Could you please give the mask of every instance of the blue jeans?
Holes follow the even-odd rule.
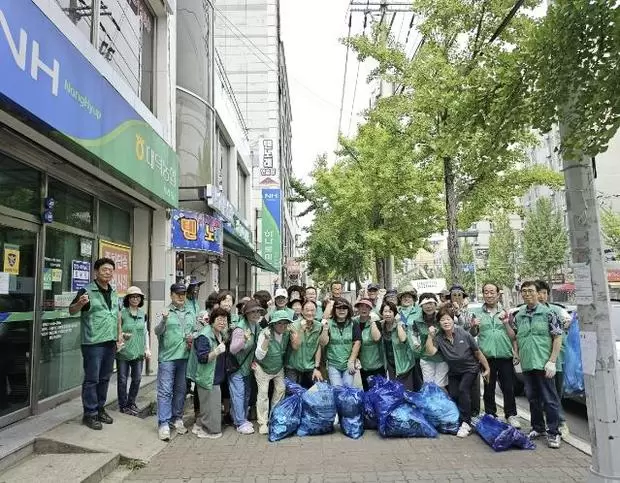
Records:
[[[250,398],[252,386],[251,385],[251,375],[243,376],[239,373],[230,374],[228,379],[231,403],[231,413],[235,426],[238,427],[247,422]]]
[[[134,404],[140,387],[141,378],[143,366],[143,359],[136,359],[131,361],[123,360],[117,358],[117,389],[119,409],[127,408]],[[128,394],[127,387],[128,377],[131,372],[131,382]]]
[[[158,423],[160,427],[183,417],[184,405],[187,387],[186,382],[186,377],[187,359],[179,359],[172,361],[159,362],[158,366],[157,385],[157,403]]]
[[[116,341],[110,341],[102,343],[90,345],[81,345],[83,360],[84,377],[82,387],[82,399],[84,416],[95,416],[105,407],[109,382],[113,370]]]
[[[550,436],[555,436],[559,434],[559,411],[560,403],[556,388],[554,379],[545,378],[545,371],[535,370],[522,373],[524,377],[525,392],[530,404],[531,421],[532,429],[540,433],[547,432]]]
[[[348,370],[340,371],[334,367],[328,364],[328,375],[331,386],[341,386],[354,387],[354,375],[349,374]]]

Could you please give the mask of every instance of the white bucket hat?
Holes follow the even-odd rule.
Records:
[[[144,297],[144,295],[140,288],[136,286],[132,286],[128,288],[126,292],[126,296],[137,295]]]

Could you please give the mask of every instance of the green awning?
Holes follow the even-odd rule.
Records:
[[[236,253],[241,257],[247,260],[252,265],[264,270],[274,273],[279,273],[279,271],[248,245],[246,243],[243,239],[227,231],[224,231],[224,235],[223,244],[225,248]]]

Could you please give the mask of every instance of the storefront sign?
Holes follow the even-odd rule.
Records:
[[[260,188],[269,187],[279,187],[280,185],[278,170],[277,142],[273,139],[264,138],[259,140],[259,172],[258,183]]]
[[[261,254],[263,258],[273,266],[279,270],[281,266],[281,205],[280,201],[281,193],[281,189],[262,189],[262,233]]]
[[[20,251],[19,246],[5,243],[3,249],[4,254],[3,257],[3,271],[12,275],[19,275],[20,257]]]
[[[99,256],[112,259],[115,263],[115,268],[113,276],[113,281],[115,285],[115,288],[119,296],[124,296],[130,284],[131,278],[131,248],[123,245],[117,244],[101,240],[99,247]]]
[[[173,210],[171,219],[172,241],[173,248],[181,250],[194,251],[202,251],[217,254],[221,256],[223,253],[223,237],[222,222],[218,219],[204,213],[182,210]]]
[[[436,294],[446,289],[446,280],[443,278],[439,278],[437,279],[420,279],[411,281],[411,286],[420,294],[424,292],[428,292]]]
[[[77,260],[72,260],[71,288],[74,293],[83,288],[89,283],[91,276],[91,270],[90,263],[88,262]]]
[[[228,231],[233,233],[245,241],[248,245],[253,246],[252,233],[244,219],[240,216],[235,208],[223,193],[216,187],[212,185],[207,185],[206,189],[205,198],[209,207],[216,211],[221,216],[223,221],[227,226]]]
[[[178,159],[174,151],[45,15],[33,1],[0,0],[0,56],[2,68],[0,79],[0,93],[19,105],[54,130],[101,159],[129,181],[138,184],[167,205],[178,206]]]

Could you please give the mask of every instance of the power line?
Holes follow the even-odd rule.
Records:
[[[341,100],[339,112],[338,131],[338,137],[342,132],[342,119],[343,115],[346,86],[348,67],[348,62],[350,50],[350,47],[348,42],[350,38],[352,25],[352,13],[350,13],[349,16],[348,26],[347,41],[344,70],[342,89],[341,96]]]

